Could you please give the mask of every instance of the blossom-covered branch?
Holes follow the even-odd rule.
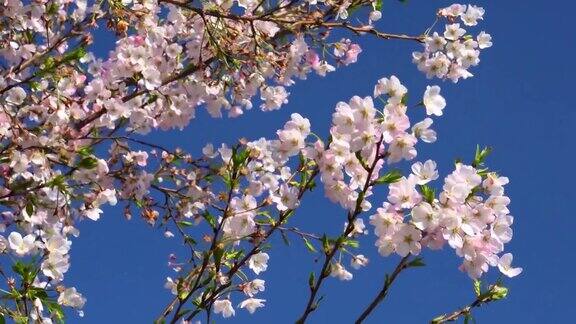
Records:
[[[428,86],[420,102],[426,116],[412,126],[408,114],[418,115],[407,103],[407,88],[394,76],[379,80],[372,96],[356,97],[336,105],[329,137],[322,138],[313,133],[305,114],[294,113],[273,139],[241,140],[232,145],[206,145],[201,152],[190,152],[153,142],[145,136],[154,130],[186,129],[202,108],[213,118],[238,117],[257,105],[263,111],[278,110],[289,101],[289,86],[313,73],[321,76],[356,62],[362,50],[355,36],[372,35],[382,39],[406,40],[422,49],[413,53],[412,61],[430,78],[457,81],[472,76],[470,70],[479,63],[480,52],[492,45],[490,35],[481,30],[475,37],[465,30],[483,19],[484,9],[471,5],[452,5],[429,15],[446,25],[435,31],[436,24],[417,35],[393,34],[378,30],[376,23],[381,17],[381,1],[361,0],[197,1],[175,0],[126,0],[30,1],[10,0],[0,3],[0,233],[0,252],[10,256],[0,272],[6,283],[1,293],[0,315],[21,323],[47,323],[64,321],[64,306],[76,309],[81,316],[86,299],[76,288],[67,285],[64,278],[70,267],[70,248],[80,220],[98,221],[105,205],[122,205],[126,220],[136,215],[163,232],[166,239],[181,240],[190,255],[169,255],[171,274],[165,284],[174,296],[161,311],[157,321],[189,321],[203,312],[234,316],[233,298],[244,296],[238,305],[251,313],[265,305],[265,299],[256,298],[266,287],[259,275],[266,270],[274,237],[292,232],[311,251],[323,250],[324,262],[320,271],[309,279],[310,295],[300,322],[304,322],[317,306],[317,294],[330,275],[347,281],[353,277],[341,262],[348,257],[353,268],[367,267],[368,259],[360,253],[357,238],[368,233],[362,216],[380,202],[373,192],[374,186],[389,185],[388,200],[369,218],[377,236],[376,245],[380,254],[418,255],[423,247],[439,248],[447,242],[463,260],[461,268],[476,280],[493,265],[510,278],[522,271],[511,266],[511,254],[499,256],[512,236],[512,221],[503,187],[509,181],[483,165],[487,151],[479,150],[470,166],[458,162],[437,196],[429,182],[438,178],[435,161],[414,162],[411,174],[404,176],[390,165],[417,158],[416,142],[435,142],[431,116],[441,116],[446,103],[437,85]],[[295,228],[290,224],[307,192],[315,187],[320,182],[328,199],[344,208],[343,231],[334,235]],[[107,34],[111,50],[105,57],[100,54],[97,32]],[[374,106],[373,98],[382,99],[383,107]]]

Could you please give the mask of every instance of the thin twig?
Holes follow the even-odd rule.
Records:
[[[388,293],[391,286],[401,271],[407,268],[408,260],[410,254],[401,259],[400,261],[391,275],[386,275],[384,282],[384,286],[383,287],[373,300],[358,318],[354,323],[358,324],[362,323],[371,312],[384,300]]]
[[[504,298],[507,290],[497,284],[491,286],[489,290],[483,293],[479,294],[473,302],[468,305],[456,310],[451,313],[447,313],[439,316],[430,321],[431,324],[439,324],[453,321],[457,320],[460,316],[469,316],[473,308],[476,308],[488,303]]]

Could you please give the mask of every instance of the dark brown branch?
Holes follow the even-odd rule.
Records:
[[[403,257],[400,261],[391,275],[386,275],[383,288],[380,291],[369,305],[358,318],[354,323],[358,324],[362,323],[373,310],[384,300],[388,293],[391,286],[397,277],[402,271],[408,267],[408,259],[410,255],[406,255],[408,256]]]

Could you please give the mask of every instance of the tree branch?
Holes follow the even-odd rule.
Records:
[[[383,140],[382,136],[375,147],[376,152],[374,160],[369,169],[364,186],[357,199],[355,208],[353,212],[348,212],[348,223],[344,232],[338,237],[330,251],[325,251],[326,255],[323,265],[318,277],[318,280],[311,289],[311,293],[307,302],[306,307],[302,315],[296,322],[298,324],[304,324],[310,313],[314,311],[317,307],[316,296],[325,278],[329,276],[330,272],[329,270],[332,260],[342,245],[345,240],[354,228],[354,221],[362,211],[361,205],[366,193],[371,186],[371,182],[370,180],[377,164],[381,157],[379,151]]]
[[[358,318],[354,323],[358,324],[362,323],[373,310],[384,300],[388,293],[391,286],[397,277],[402,271],[408,267],[408,259],[410,256],[410,254],[401,259],[400,261],[391,275],[386,275],[384,282],[384,286],[369,305]]]
[[[508,292],[508,289],[498,284],[495,284],[490,286],[489,290],[483,293],[478,293],[477,298],[473,302],[468,305],[450,313],[443,314],[431,320],[430,324],[439,324],[453,321],[457,320],[460,316],[470,316],[472,308],[480,307],[485,304],[502,299],[506,297]]]

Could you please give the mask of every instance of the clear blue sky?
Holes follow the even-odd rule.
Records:
[[[243,135],[248,138],[271,137],[293,111],[309,117],[317,134],[326,133],[335,103],[356,94],[371,95],[373,84],[381,77],[396,74],[412,92],[412,98],[420,96],[427,84],[439,84],[448,103],[444,116],[434,122],[440,138],[434,145],[420,146],[419,159],[433,158],[439,162],[441,173],[446,175],[456,157],[470,158],[476,144],[493,146],[494,150],[488,161],[489,165],[511,179],[507,191],[512,200],[511,211],[515,217],[514,238],[507,249],[515,254],[514,262],[525,269],[522,275],[506,282],[511,291],[508,299],[474,311],[478,323],[559,323],[570,317],[576,284],[573,275],[576,219],[573,213],[575,173],[571,164],[575,157],[573,138],[576,119],[573,78],[576,72],[573,26],[569,21],[576,6],[573,2],[529,1],[475,1],[488,11],[481,28],[492,34],[495,46],[482,52],[481,65],[472,71],[477,76],[457,84],[425,79],[410,62],[410,54],[419,45],[406,42],[377,40],[368,36],[361,39],[363,50],[358,63],[331,74],[325,78],[313,77],[291,88],[290,103],[280,111],[266,113],[252,110],[239,119],[213,121],[203,112],[186,131],[153,135],[155,141],[170,146],[180,146],[196,153],[204,142],[232,142]],[[81,237],[73,242],[71,269],[66,280],[80,289],[88,299],[83,320],[71,319],[73,323],[151,323],[171,296],[163,287],[165,277],[172,274],[166,265],[168,252],[182,250],[177,241],[164,239],[161,232],[153,229],[137,218],[129,222],[124,220],[120,208],[108,209],[100,221],[81,223]],[[449,248],[439,252],[426,251],[423,255],[427,266],[403,273],[387,299],[366,323],[420,323],[470,302],[473,298],[470,278],[456,269],[460,261]],[[233,321],[239,323],[292,323],[302,311],[307,293],[307,273],[320,267],[297,239],[289,249],[277,238],[268,269],[261,277],[267,281],[266,290],[260,297],[268,300],[266,308],[251,316],[239,309]],[[383,275],[394,267],[398,258],[381,258],[373,248],[374,235],[369,235],[361,243],[371,262],[367,269],[355,272],[352,282],[329,280],[322,291],[328,293],[320,307],[310,318],[310,323],[348,323],[355,319],[382,284]],[[383,16],[378,28],[388,32],[420,33],[431,23],[436,8],[451,3],[446,1],[409,1],[407,5],[385,0]],[[294,221],[300,226],[333,233],[342,229],[343,211],[323,199],[320,190],[304,201]],[[498,272],[494,268],[488,278],[494,278]]]

